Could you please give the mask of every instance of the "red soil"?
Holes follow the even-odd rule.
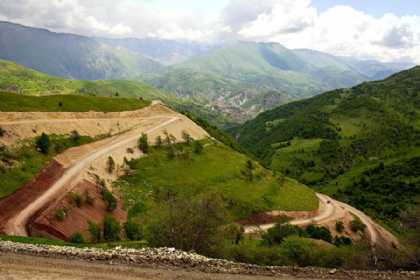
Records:
[[[79,208],[72,201],[67,194],[60,199],[53,202],[37,214],[35,219],[28,225],[30,235],[35,236],[42,236],[57,239],[68,240],[76,232],[80,232],[88,241],[91,237],[88,228],[88,221],[91,221],[101,225],[104,218],[108,213],[99,188],[94,184],[85,180],[76,185],[72,192],[79,194],[84,197],[87,192],[93,199],[93,206],[85,203]],[[111,215],[122,224],[127,220],[127,214],[122,208],[122,203],[118,200],[118,205]],[[61,209],[66,209],[66,214],[63,221],[59,221],[56,217],[56,212]]]
[[[9,219],[13,217],[28,206],[50,188],[54,182],[58,180],[63,174],[65,170],[61,164],[54,160],[46,166],[32,181],[26,184],[10,195],[1,199],[0,200],[0,233],[4,232],[3,231],[3,227]]]

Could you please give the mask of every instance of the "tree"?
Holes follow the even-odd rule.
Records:
[[[224,230],[227,215],[221,198],[215,195],[206,195],[190,199],[169,200],[165,206],[155,210],[156,212],[152,213],[152,219],[148,226],[147,239],[150,245],[156,247],[174,247],[182,250],[189,251],[193,250],[202,254],[207,254],[211,253],[213,249],[223,243],[224,236],[220,232]]]
[[[77,244],[81,244],[85,243],[83,235],[79,232],[77,232],[73,234],[70,238],[70,242],[73,243]]]
[[[101,193],[102,195],[102,197],[106,205],[106,208],[108,212],[111,212],[115,210],[117,206],[117,201],[113,194],[105,187],[102,187]]]
[[[182,138],[184,142],[188,145],[190,145],[193,139],[192,138],[190,135],[191,134],[188,134],[185,130],[183,131],[182,132]]]
[[[161,148],[163,144],[163,141],[161,136],[159,136],[161,135],[157,136],[155,141],[155,145],[157,148]]]
[[[48,135],[44,133],[42,133],[42,134],[36,141],[36,147],[40,152],[44,154],[48,154],[51,146],[50,139]]]
[[[366,225],[359,219],[355,219],[350,222],[350,229],[354,232],[356,233],[360,231],[361,232],[363,233],[366,227]]]
[[[114,172],[115,168],[115,162],[111,156],[109,156],[107,162],[107,170],[109,174],[112,174]]]
[[[200,154],[202,153],[204,148],[201,142],[199,141],[194,141],[193,144],[193,152],[196,154]]]
[[[78,131],[77,130],[73,130],[70,134],[70,138],[72,142],[77,143],[80,141],[81,137]]]
[[[337,221],[336,224],[336,230],[338,233],[342,233],[344,230],[344,223],[341,221]]]
[[[149,150],[148,138],[147,134],[145,134],[143,133],[139,139],[138,144],[139,149],[145,154],[147,154]]]
[[[117,220],[116,220],[111,216],[107,216],[104,218],[103,225],[103,237],[105,241],[119,241],[120,239],[120,235],[121,227]]]
[[[143,236],[142,230],[140,225],[136,223],[131,219],[130,219],[125,223],[124,227],[125,233],[127,239],[133,241],[141,240]]]
[[[88,229],[90,233],[91,237],[91,242],[96,243],[100,242],[101,240],[101,230],[100,225],[92,221],[88,221]]]

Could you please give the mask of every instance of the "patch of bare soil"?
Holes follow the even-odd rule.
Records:
[[[0,199],[0,233],[3,233],[5,229],[4,227],[7,221],[18,214],[36,199],[48,190],[50,186],[62,176],[65,170],[61,164],[56,161],[52,161],[49,165],[42,170],[33,180],[22,187],[12,194],[4,198]]]
[[[72,190],[73,193],[81,196],[83,202],[78,207],[72,197],[68,194],[50,204],[44,212],[28,225],[30,235],[37,236],[43,236],[54,239],[69,240],[72,235],[77,232],[81,233],[86,240],[90,240],[91,236],[88,230],[88,222],[90,221],[97,224],[101,224],[105,216],[110,215],[122,223],[127,220],[127,214],[122,208],[122,202],[118,201],[116,209],[111,212],[107,211],[107,207],[101,195],[100,188],[91,182],[84,180],[75,186]],[[64,212],[64,218],[57,217]]]

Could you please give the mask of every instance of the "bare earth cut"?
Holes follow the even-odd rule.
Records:
[[[183,130],[187,132],[195,139],[202,139],[208,136],[206,132],[185,116],[173,111],[159,103],[155,102],[151,106],[135,112],[127,113],[125,119],[117,118],[120,123],[126,122],[133,124],[127,131],[97,142],[79,147],[69,149],[54,159],[64,170],[63,174],[48,186],[42,193],[32,197],[32,202],[19,208],[14,209],[15,213],[6,213],[10,218],[6,221],[2,231],[6,234],[13,235],[28,236],[27,224],[34,219],[34,214],[41,220],[46,211],[64,199],[67,193],[71,192],[80,182],[87,181],[95,183],[95,178],[104,178],[108,184],[118,177],[119,168],[123,166],[125,160],[142,156],[136,145],[142,132],[146,134],[152,139],[167,132],[181,140]],[[117,171],[110,174],[106,170],[106,163],[109,157],[113,158],[117,167]],[[71,132],[74,127],[62,125],[67,121],[62,119],[52,130],[65,128],[67,133]],[[83,119],[77,119],[73,122],[83,122]],[[95,134],[101,134],[102,130],[98,130]],[[101,118],[94,121],[100,124]],[[24,121],[23,126],[27,126],[28,122]],[[11,199],[16,193],[5,199]],[[5,214],[1,213],[0,218]],[[53,131],[45,131],[50,133]]]

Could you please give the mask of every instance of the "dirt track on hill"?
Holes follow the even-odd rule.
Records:
[[[295,219],[289,222],[290,225],[303,226],[311,224],[324,225],[335,225],[335,222],[346,219],[348,223],[349,219],[345,217],[354,215],[359,218],[366,226],[366,231],[372,246],[379,244],[393,247],[399,244],[398,239],[380,225],[376,223],[368,216],[361,211],[347,204],[335,200],[328,196],[317,193],[320,203],[319,211],[317,216],[311,218]],[[245,226],[245,233],[250,234],[260,231],[266,231],[275,226],[275,223],[271,223],[267,224],[263,224],[258,226]]]
[[[80,181],[86,179],[92,180],[91,173],[95,174],[110,181],[117,178],[117,174],[107,174],[106,169],[106,163],[109,156],[113,157],[117,166],[121,166],[126,158],[129,159],[141,156],[137,148],[137,141],[142,133],[146,133],[149,137],[149,141],[158,135],[162,135],[164,130],[173,135],[180,140],[182,133],[185,129],[194,139],[201,139],[208,136],[206,132],[186,117],[173,111],[166,107],[158,103],[144,109],[142,114],[136,112],[136,121],[131,130],[104,140],[78,147],[70,149],[55,158],[65,169],[65,173],[59,178],[50,184],[42,194],[34,197],[32,202],[9,219],[4,227],[4,232],[9,235],[28,236],[26,227],[27,223],[35,214],[42,215],[39,211],[47,206],[52,201],[61,199]],[[136,152],[127,152],[128,148]]]

